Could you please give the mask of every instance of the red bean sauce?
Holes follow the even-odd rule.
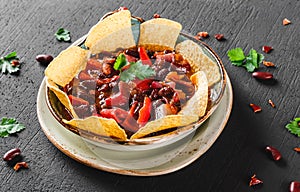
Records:
[[[127,61],[131,62],[135,62],[141,59],[139,52],[137,47],[124,50],[121,50],[116,53],[107,52],[103,52],[93,55],[88,59],[86,68],[82,71],[66,86],[62,89],[67,93],[77,115],[81,118],[85,118],[93,115],[102,117],[115,119],[120,126],[126,131],[132,134],[148,122],[162,117],[167,115],[176,114],[180,111],[182,106],[194,95],[195,88],[189,78],[192,72],[189,62],[178,53],[166,50],[161,52],[147,51],[147,55],[151,59],[151,63],[150,67],[155,71],[155,75],[142,80],[138,79],[133,80],[126,83],[120,80],[120,72],[113,67],[118,55],[122,53],[126,56]],[[121,69],[126,70],[126,66]]]

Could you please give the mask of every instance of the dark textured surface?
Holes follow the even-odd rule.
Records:
[[[285,124],[295,117],[300,115],[299,71],[300,55],[299,47],[300,37],[300,20],[299,16],[300,2],[295,0],[282,1],[278,0],[228,1],[209,0],[193,1],[132,1],[54,0],[2,0],[0,6],[0,56],[5,55],[16,50],[23,64],[20,75],[0,75],[0,116],[14,117],[26,125],[26,129],[15,136],[0,139],[0,152],[2,156],[9,149],[17,147],[21,148],[25,160],[29,163],[30,169],[16,172],[3,161],[0,161],[0,191],[214,191],[288,191],[290,182],[294,180],[300,181],[300,154],[293,151],[294,147],[300,146],[300,139],[291,134],[284,128]],[[183,30],[194,35],[199,31],[208,31],[212,36],[205,40],[220,56],[231,79],[234,91],[234,101],[232,113],[228,123],[220,137],[207,153],[185,168],[174,173],[155,177],[132,177],[103,172],[78,163],[65,155],[49,142],[40,127],[36,113],[36,102],[37,92],[44,75],[44,66],[38,64],[34,59],[36,55],[44,53],[56,55],[71,44],[56,41],[54,34],[59,27],[64,27],[71,31],[72,42],[86,34],[104,13],[116,9],[121,6],[127,6],[133,14],[148,19],[156,12],[164,17],[175,20],[183,24]],[[254,79],[243,69],[230,65],[225,52],[232,48],[241,47],[248,51],[252,48],[260,51],[263,45],[269,45],[275,48],[270,54],[265,54],[266,60],[274,61],[276,68],[267,68],[262,66],[260,70],[272,72],[277,80],[276,84],[268,85]],[[274,162],[263,149],[267,145],[271,145],[282,151],[283,159],[279,162]],[[253,189],[248,186],[249,179],[255,172],[265,183]],[[262,106],[263,111],[255,115],[247,104],[254,103]],[[212,35],[216,33],[223,33],[227,41],[217,42]],[[292,25],[282,26],[282,20],[286,17],[292,21]],[[272,99],[276,105],[275,110],[269,106],[268,99]]]

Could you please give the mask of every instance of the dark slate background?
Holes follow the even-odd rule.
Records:
[[[300,54],[299,44],[300,40],[300,20],[299,16],[300,4],[299,0],[254,0],[250,1],[236,0],[221,1],[217,0],[137,1],[108,0],[104,1],[86,0],[2,0],[0,4],[0,55],[3,56],[16,50],[23,64],[19,75],[0,74],[0,117],[15,117],[19,121],[26,125],[26,129],[16,136],[0,139],[0,152],[2,156],[9,149],[17,147],[21,148],[25,160],[29,163],[30,169],[16,172],[3,161],[0,161],[0,191],[213,191],[273,191],[288,191],[290,182],[296,180],[300,181],[300,154],[293,151],[294,147],[300,146],[300,139],[290,133],[283,127],[295,117],[300,116],[299,72]],[[55,57],[62,50],[68,47],[70,43],[58,42],[53,35],[60,26],[71,31],[72,42],[84,35],[106,12],[116,9],[121,6],[127,6],[134,15],[150,19],[155,12],[162,16],[182,23],[184,31],[194,34],[200,31],[208,31],[211,37],[205,40],[220,56],[231,79],[234,91],[234,103],[230,119],[222,134],[208,152],[186,168],[171,174],[153,177],[138,177],[118,175],[97,170],[78,163],[65,155],[49,142],[40,127],[36,113],[36,100],[38,89],[43,78],[45,67],[34,61],[37,54],[51,54]],[[246,70],[231,65],[226,55],[227,50],[241,46],[247,53],[252,47],[260,52],[263,45],[268,45],[274,48],[272,52],[265,55],[266,59],[275,63],[277,68],[267,68],[263,66],[258,70],[272,72],[276,80],[275,84],[270,85],[255,80]],[[265,145],[272,145],[281,151],[283,158],[281,162],[274,162],[264,150]],[[265,182],[262,186],[248,187],[249,179],[254,173]],[[249,103],[255,103],[262,106],[263,112],[255,114],[249,107]],[[212,36],[217,33],[223,33],[227,40],[223,42],[216,41]],[[290,19],[293,24],[286,26],[281,25],[284,18]],[[275,110],[268,105],[268,99],[272,99],[276,105]]]

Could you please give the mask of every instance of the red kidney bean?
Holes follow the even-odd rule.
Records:
[[[300,182],[294,181],[292,183],[291,181],[290,188],[290,192],[300,192]]]
[[[53,57],[50,55],[45,54],[41,54],[36,56],[36,60],[42,64],[47,65],[53,60]]]
[[[4,154],[3,159],[5,161],[10,161],[14,159],[15,157],[20,155],[21,153],[20,149],[19,148],[15,148],[13,149],[12,149],[8,151]]]
[[[264,80],[268,80],[273,78],[273,77],[272,73],[266,72],[253,72],[252,75],[254,78]]]
[[[264,149],[267,151],[271,152],[273,159],[276,161],[280,160],[281,158],[282,157],[280,152],[275,148],[271,146],[268,146]]]

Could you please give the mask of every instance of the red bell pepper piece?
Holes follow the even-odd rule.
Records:
[[[128,114],[128,112],[120,108],[116,108],[112,109],[103,109],[100,111],[100,115],[103,117],[107,118],[111,118],[113,119],[119,124],[126,130],[131,131],[129,132],[135,133],[139,128],[139,127],[136,121],[132,116]]]
[[[151,100],[150,98],[146,96],[144,99],[143,107],[140,109],[139,114],[138,121],[137,119],[138,124],[142,125],[142,126],[146,124],[150,118],[151,117],[151,113],[152,107]]]
[[[89,102],[85,100],[78,97],[76,97],[72,95],[68,95],[68,97],[72,105],[76,106],[85,105],[89,105]]]
[[[159,89],[163,87],[163,85],[157,81],[152,81],[151,86],[151,88],[155,89]]]
[[[143,64],[151,66],[152,64],[152,63],[144,47],[139,47],[138,50],[140,58],[140,60],[141,60]]]
[[[129,115],[133,117],[134,117],[134,113],[138,103],[136,100],[132,105],[129,111]]]
[[[150,88],[150,87],[153,81],[153,79],[146,79],[144,80],[143,80],[137,83],[136,88],[142,91],[145,90],[151,89]]]
[[[128,115],[128,112],[120,108],[116,108],[112,109],[103,109],[100,111],[100,115],[103,117],[107,118],[111,118],[115,120],[116,122],[120,124],[125,120]]]

